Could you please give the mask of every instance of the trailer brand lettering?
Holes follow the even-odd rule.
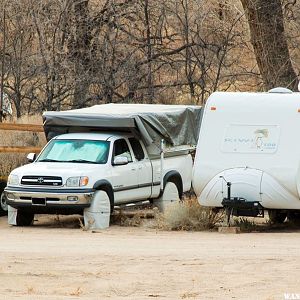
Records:
[[[256,126],[256,125],[235,125],[229,125],[226,129],[222,147],[222,152],[247,153],[274,153],[277,149],[278,142],[279,136],[279,127],[275,125]]]

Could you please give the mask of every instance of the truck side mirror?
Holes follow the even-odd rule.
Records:
[[[120,157],[115,157],[113,163],[113,165],[117,166],[120,165],[124,165],[128,164],[128,158],[124,156],[118,156]]]
[[[36,153],[30,153],[27,155],[27,159],[29,163],[33,162],[36,158]]]

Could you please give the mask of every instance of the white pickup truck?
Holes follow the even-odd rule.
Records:
[[[101,190],[101,198],[104,194],[109,200],[111,213],[114,206],[126,203],[131,203],[144,200],[158,199],[164,192],[168,184],[171,192],[177,194],[177,198],[182,196],[182,193],[189,190],[191,186],[192,168],[192,158],[189,152],[190,147],[177,147],[177,151],[173,151],[172,156],[165,153],[165,157],[158,156],[150,158],[145,144],[142,139],[129,132],[102,131],[92,132],[83,132],[79,128],[76,133],[69,133],[58,135],[51,139],[42,151],[36,158],[34,153],[27,156],[32,163],[18,168],[11,172],[5,192],[8,205],[17,209],[16,225],[25,226],[32,224],[35,214],[68,214],[81,213],[90,206]]]

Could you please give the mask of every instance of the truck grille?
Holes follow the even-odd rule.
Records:
[[[25,185],[29,185],[48,186],[61,186],[62,184],[62,179],[61,177],[51,176],[23,176],[21,180],[21,184]]]

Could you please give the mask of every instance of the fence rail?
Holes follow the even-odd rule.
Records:
[[[42,125],[30,124],[26,124],[6,123],[0,123],[0,130],[20,131],[35,132],[43,132],[43,127]],[[0,153],[29,153],[31,152],[38,153],[40,152],[42,148],[40,147],[17,146],[16,146],[0,146]]]
[[[20,147],[4,146],[0,146],[0,153],[29,153],[31,152],[38,153],[43,149],[39,147],[26,147],[24,146]]]
[[[24,124],[6,123],[0,123],[0,130],[4,130],[19,131],[39,132],[44,132],[43,127],[42,125],[32,124]]]

